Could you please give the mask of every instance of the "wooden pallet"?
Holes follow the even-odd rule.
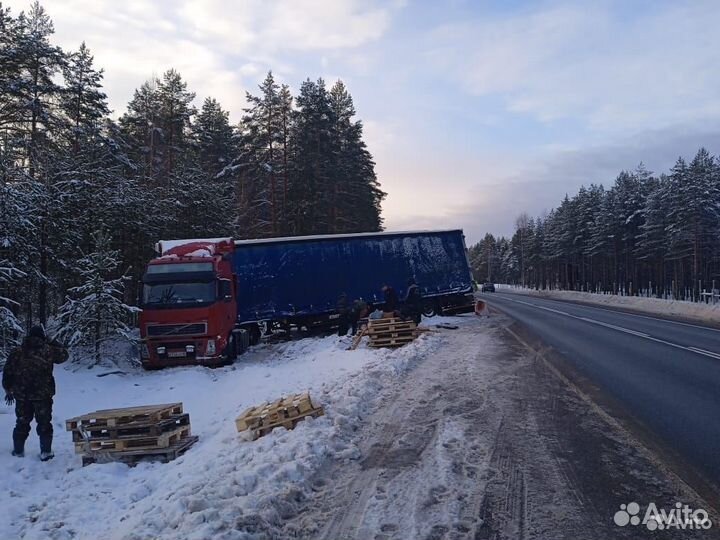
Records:
[[[258,406],[247,409],[236,420],[236,427],[239,432],[248,431],[254,440],[268,433],[277,427],[284,427],[288,429],[293,429],[297,423],[307,417],[317,417],[324,414],[323,406],[316,406],[312,403],[309,393],[304,393],[284,397],[270,403],[264,403]]]
[[[66,421],[66,431],[73,431],[81,428],[86,430],[90,426],[97,426],[114,427],[126,424],[141,422],[158,422],[183,413],[183,408],[182,403],[167,404],[102,410],[72,418]]]
[[[82,457],[82,465],[84,466],[96,463],[122,462],[132,466],[136,465],[143,461],[155,461],[159,460],[166,463],[175,459],[182,455],[193,445],[198,441],[198,436],[188,436],[167,447],[144,450],[131,450],[120,452],[92,452]]]
[[[368,333],[369,335],[388,332],[394,332],[411,331],[415,330],[416,326],[413,322],[403,322],[405,323],[377,324],[370,324],[368,327]]]
[[[118,425],[111,427],[95,424],[80,425],[72,432],[73,442],[83,442],[89,440],[96,440],[119,439],[133,437],[156,437],[168,432],[184,426],[189,426],[190,422],[189,414],[184,413],[179,415],[173,415],[169,418],[156,422],[144,421],[132,422]]]
[[[406,321],[396,318],[390,318],[388,319],[380,319],[370,320],[367,333],[370,338],[369,346],[373,348],[388,347],[398,347],[406,344],[414,340],[419,334],[418,328],[414,322],[410,321]]]
[[[169,447],[177,443],[182,439],[190,437],[191,433],[189,425],[179,427],[156,436],[138,436],[121,437],[113,439],[99,439],[89,438],[83,441],[74,443],[75,447],[76,453],[105,452],[109,451],[116,452],[147,450],[152,450]]]
[[[397,347],[403,346],[415,340],[415,335],[410,337],[405,337],[387,338],[375,340],[372,341],[367,345],[372,348]]]

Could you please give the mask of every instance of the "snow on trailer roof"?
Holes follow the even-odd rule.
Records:
[[[383,236],[402,236],[428,234],[437,234],[455,232],[464,233],[462,229],[446,229],[442,230],[389,231],[357,233],[317,235],[278,237],[239,240],[234,240],[236,246],[285,242],[294,242],[328,240],[348,238],[370,237]],[[193,243],[206,243],[210,244],[224,242],[231,242],[233,239],[229,237],[221,238],[207,238],[164,240],[159,241],[155,246],[156,251],[162,255],[176,247]]]
[[[163,255],[170,250],[176,247],[193,243],[203,243],[214,244],[222,242],[230,242],[234,239],[230,237],[226,237],[222,238],[208,238],[188,239],[166,240],[161,240],[156,243],[155,250],[162,255]],[[203,256],[199,254],[195,256]]]
[[[400,236],[457,232],[464,234],[462,229],[446,229],[444,230],[426,230],[404,231],[390,231],[357,233],[318,235],[300,236],[278,237],[242,240],[235,240],[235,246],[295,241],[311,241],[361,237],[390,236]]]

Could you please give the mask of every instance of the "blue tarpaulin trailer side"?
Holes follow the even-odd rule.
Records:
[[[434,231],[332,235],[258,240],[236,241],[233,255],[233,271],[237,277],[238,305],[238,321],[242,323],[256,321],[281,321],[295,323],[310,318],[334,313],[339,295],[345,292],[350,302],[360,298],[368,302],[382,302],[381,286],[391,285],[402,299],[407,288],[407,279],[413,277],[418,284],[427,305],[440,310],[468,311],[473,301],[467,295],[472,292],[472,279],[462,230]]]

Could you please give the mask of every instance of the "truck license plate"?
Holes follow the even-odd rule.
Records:
[[[185,357],[186,356],[186,352],[184,351],[169,351],[167,355],[171,358]]]

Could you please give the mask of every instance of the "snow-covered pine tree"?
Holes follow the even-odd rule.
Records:
[[[671,188],[670,194],[672,205],[670,213],[668,230],[670,234],[671,256],[676,262],[676,275],[679,267],[684,279],[682,285],[693,291],[694,299],[699,299],[700,287],[705,262],[714,251],[713,246],[717,246],[720,229],[720,183],[718,175],[718,167],[713,157],[702,147],[688,166],[679,159],[670,176]]]
[[[164,179],[164,185],[168,185],[170,177],[176,174],[176,168],[184,168],[187,164],[186,159],[191,156],[191,119],[196,113],[196,109],[192,104],[196,94],[187,90],[187,84],[176,70],[170,69],[164,73],[162,78],[157,82],[157,92],[160,116],[160,126],[162,130],[162,144],[163,148],[161,173]]]
[[[117,270],[121,262],[118,251],[110,249],[110,239],[104,232],[96,232],[93,236],[95,246],[94,251],[80,258],[77,263],[77,270],[81,284],[70,289],[68,298],[58,311],[54,325],[55,336],[70,346],[84,345],[92,347],[95,365],[100,363],[103,343],[117,336],[131,339],[129,323],[133,314],[139,309],[125,304],[122,299],[126,276],[117,277]]]
[[[0,260],[0,366],[3,365],[11,349],[19,344],[22,333],[22,327],[13,310],[20,306],[18,303],[10,298],[10,290],[15,280],[24,277],[24,273],[18,270],[8,260]]]
[[[496,282],[503,283],[517,283],[519,280],[519,265],[517,256],[514,247],[511,242],[504,237],[502,237],[498,243],[498,253],[500,260],[500,274]]]
[[[229,122],[229,113],[223,109],[218,101],[212,98],[206,98],[193,126],[193,131],[200,168],[210,177],[214,177],[230,163],[235,153],[234,131]]]
[[[338,80],[329,91],[329,99],[334,121],[333,136],[336,155],[335,174],[332,185],[332,190],[329,194],[330,200],[332,232],[360,232],[382,230],[382,219],[380,215],[380,205],[386,194],[380,189],[374,169],[374,162],[362,138],[363,128],[362,121],[354,120],[355,110],[352,98],[343,82]]]
[[[286,198],[283,188],[285,156],[283,152],[283,122],[287,123],[279,84],[275,80],[273,74],[269,72],[263,82],[259,85],[260,95],[256,96],[246,92],[246,98],[251,107],[244,109],[245,114],[240,124],[239,143],[239,150],[233,165],[238,181],[238,209],[237,230],[241,235],[262,237],[278,235],[281,218],[285,211],[281,204]]]
[[[580,281],[584,289],[593,289],[593,258],[592,254],[593,248],[592,238],[593,232],[593,227],[600,209],[602,199],[604,195],[604,189],[602,185],[591,184],[588,188],[581,187],[577,197],[577,229],[575,242],[579,251],[579,255],[581,262]]]
[[[206,98],[192,128],[193,132],[193,145],[195,158],[182,175],[181,183],[186,196],[181,199],[183,204],[195,208],[191,213],[198,229],[199,236],[227,236],[232,234],[233,216],[235,208],[235,178],[228,167],[237,153],[237,145],[235,131],[229,122],[229,115],[214,98]]]
[[[134,91],[133,97],[127,106],[127,110],[120,118],[119,122],[122,137],[129,144],[129,156],[131,161],[139,165],[138,176],[146,183],[153,187],[159,184],[160,167],[162,150],[161,146],[162,138],[162,130],[160,120],[160,108],[156,77],[144,83]]]
[[[336,159],[336,145],[333,139],[334,113],[330,105],[328,93],[323,78],[315,82],[308,79],[302,83],[296,102],[297,108],[293,115],[292,150],[294,155],[289,207],[294,234],[320,234],[332,232],[330,198],[333,188],[332,182],[338,173],[335,169]]]
[[[286,235],[291,233],[291,223],[289,213],[289,205],[290,177],[292,165],[291,144],[291,136],[293,105],[293,98],[288,85],[282,84],[280,90],[278,104],[278,123],[279,131],[278,144],[280,152],[280,163],[278,163],[276,170],[280,176],[281,180],[281,189],[279,203],[279,220],[280,234]]]
[[[652,284],[656,295],[661,297],[667,288],[666,277],[666,260],[669,245],[667,232],[670,197],[669,192],[669,181],[666,176],[662,175],[646,199],[643,210],[644,220],[640,228],[636,250],[636,255],[639,260],[645,262],[648,267],[648,288]]]
[[[48,233],[54,226],[50,212],[52,205],[51,183],[56,150],[54,135],[61,127],[63,121],[55,106],[63,91],[55,77],[64,64],[65,58],[61,49],[50,42],[50,38],[54,32],[52,21],[38,2],[34,2],[28,13],[22,13],[11,23],[7,11],[3,17],[3,25],[10,28],[9,44],[2,43],[4,57],[9,57],[9,65],[0,69],[6,73],[3,78],[10,76],[9,84],[0,91],[1,127],[6,131],[5,146],[11,150],[14,166],[19,169],[17,176],[24,176],[28,185],[33,184],[29,190],[37,196],[34,207],[38,225],[36,243],[38,256],[32,259],[34,267],[28,272],[30,289],[25,295],[36,294],[37,302],[37,314],[40,321],[45,322],[48,313],[49,289],[52,283],[49,266],[53,254],[48,239]]]

